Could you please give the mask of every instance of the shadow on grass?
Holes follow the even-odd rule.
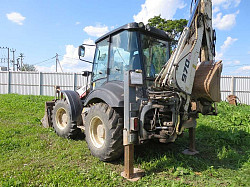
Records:
[[[182,151],[188,148],[189,141],[188,137],[188,133],[186,130],[183,137],[178,137],[174,143],[164,144],[153,141],[150,141],[146,144],[135,147],[135,165],[141,165],[145,171],[147,175],[160,172],[167,171],[181,167],[196,172],[200,172],[205,171],[212,167],[213,169],[223,168],[228,169],[237,170],[248,160],[249,156],[250,138],[250,134],[244,131],[240,130],[230,130],[224,131],[209,127],[210,126],[199,126],[196,130],[196,148],[200,153],[194,156],[190,156],[182,154]],[[114,165],[119,166],[124,165],[124,160],[123,156],[119,159],[110,163]],[[76,138],[77,142],[85,139],[85,134],[83,132]]]
[[[81,132],[77,134],[76,138],[74,140],[78,141],[82,141],[85,140],[85,134],[82,130]]]
[[[196,172],[201,172],[206,170],[212,167],[216,169],[221,168],[225,168],[235,170],[237,170],[248,160],[249,156],[248,150],[250,146],[250,135],[243,131],[239,130],[234,132],[230,131],[223,131],[214,129],[210,127],[205,126],[197,127],[196,146],[197,149],[200,153],[194,156],[183,155],[182,151],[187,148],[188,144],[188,132],[185,132],[185,135],[181,138],[179,137],[174,143],[166,144],[162,144],[152,141],[144,145],[138,146],[135,149],[135,163],[141,165],[145,168],[147,174],[155,172],[160,172],[165,171],[171,168],[176,168],[180,167],[184,168],[189,169]]]

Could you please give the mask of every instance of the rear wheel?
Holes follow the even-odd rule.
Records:
[[[52,121],[53,127],[55,131],[61,137],[74,139],[78,136],[77,135],[81,133],[81,130],[77,127],[77,123],[76,121],[72,121],[69,111],[70,111],[69,106],[66,100],[60,100],[56,101],[54,108],[53,106],[52,115]]]
[[[122,136],[123,124],[123,119],[115,110],[104,103],[98,103],[90,108],[86,117],[85,130],[86,139],[89,148],[92,154],[98,158],[103,161],[111,161],[116,159],[120,157],[123,152]]]

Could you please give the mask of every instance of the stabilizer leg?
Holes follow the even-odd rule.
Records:
[[[121,176],[122,176],[128,180],[133,182],[138,180],[142,177],[144,176],[144,172],[141,170],[137,168],[134,168],[134,144],[124,145],[124,170],[121,174]]]
[[[137,119],[137,117],[136,113],[137,113],[139,109],[135,103],[136,103],[136,87],[131,85],[133,81],[132,73],[137,73],[135,72],[125,71],[124,74],[124,127],[123,134],[124,156],[124,170],[121,174],[123,177],[130,181],[136,181],[140,179],[144,174],[140,169],[134,168],[134,145],[138,140],[138,132],[137,125],[135,125],[135,119]],[[142,76],[139,72],[139,76],[142,77]]]
[[[191,128],[189,128],[189,148],[183,151],[182,153],[186,155],[195,155],[199,153],[200,152],[196,151],[195,146],[195,128],[193,127]]]

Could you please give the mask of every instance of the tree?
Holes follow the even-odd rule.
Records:
[[[34,65],[27,64],[23,64],[23,65],[20,69],[20,71],[37,71]]]
[[[185,19],[173,20],[167,20],[163,18],[162,19],[160,15],[159,16],[155,16],[155,17],[148,20],[149,25],[157,28],[163,30],[168,33],[169,36],[172,41],[171,42],[171,47],[172,49],[176,48],[178,41],[179,38],[183,30],[187,24],[188,22],[189,21]]]

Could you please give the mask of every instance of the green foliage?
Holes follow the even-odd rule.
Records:
[[[166,32],[167,32],[171,39],[172,40],[171,45],[172,49],[176,48],[178,41],[179,38],[183,30],[187,24],[188,22],[189,21],[185,19],[173,20],[167,20],[163,18],[162,19],[160,15],[159,16],[155,16],[155,17],[148,20],[149,25],[165,31]]]
[[[53,99],[52,97],[38,96],[24,96],[13,94],[8,95],[0,95],[0,186],[248,186],[250,182],[250,106],[245,105],[239,106],[233,106],[223,102],[218,105],[219,113],[217,116],[201,116],[198,120],[196,141],[197,150],[201,153],[195,156],[188,156],[181,153],[188,146],[188,133],[184,132],[184,137],[179,137],[173,144],[161,144],[153,142],[140,146],[136,146],[135,151],[135,166],[145,170],[146,175],[140,180],[134,183],[131,183],[123,179],[119,174],[123,169],[123,158],[113,163],[105,163],[92,156],[84,140],[77,141],[60,138],[54,133],[53,129],[44,129],[40,124],[40,120],[43,116],[44,112],[44,101]]]
[[[27,64],[23,64],[22,68],[20,68],[20,71],[37,71],[34,65]]]

